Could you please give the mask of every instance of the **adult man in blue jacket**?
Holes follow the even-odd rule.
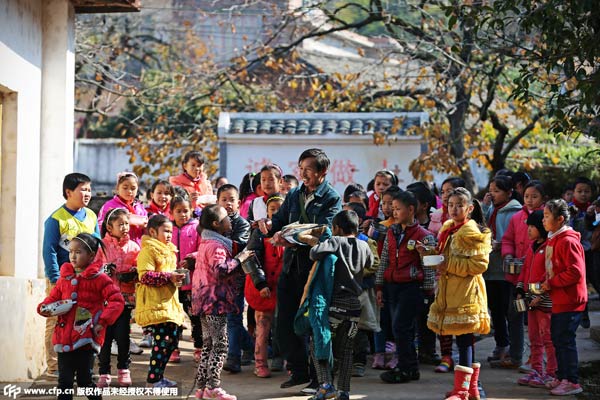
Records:
[[[328,157],[321,149],[307,149],[300,155],[298,163],[302,185],[291,190],[288,194],[278,213],[273,216],[268,234],[273,236],[276,243],[286,246],[284,254],[282,272],[279,279],[277,291],[277,340],[291,371],[290,378],[281,384],[282,389],[310,382],[309,373],[308,355],[305,342],[305,338],[296,336],[293,329],[293,322],[312,263],[309,256],[310,246],[293,246],[282,238],[280,231],[284,226],[294,222],[324,224],[331,228],[332,219],[341,209],[341,197],[325,178],[330,164]],[[264,224],[261,224],[263,233],[267,233]]]

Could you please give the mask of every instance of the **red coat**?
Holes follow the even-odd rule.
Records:
[[[366,215],[369,217],[374,218],[378,218],[379,214],[380,199],[378,195],[376,193],[372,193],[368,200],[368,209]]]
[[[284,247],[277,246],[273,246],[269,238],[263,238],[264,251],[264,255],[261,261],[262,268],[265,274],[266,282],[261,282],[258,288],[253,284],[251,276],[248,274],[246,277],[244,292],[248,304],[257,311],[267,312],[271,312],[275,311],[276,301],[277,282],[283,266],[283,257]],[[268,298],[262,298],[259,291],[267,286],[270,290],[271,296]]]
[[[584,251],[580,241],[580,234],[569,227],[564,227],[547,240],[546,257],[546,268],[548,272],[548,282],[551,288],[550,295],[552,302],[552,313],[583,311],[588,300],[587,295],[586,279],[585,258]]]
[[[528,248],[520,274],[518,276],[518,282],[523,284],[524,291],[527,291],[528,285],[530,283],[535,283],[544,282],[546,279],[545,254],[546,248],[546,242],[543,242],[534,253],[532,245]]]
[[[110,277],[101,270],[101,263],[93,262],[80,275],[76,275],[72,263],[65,263],[61,266],[60,275],[56,285],[45,300],[38,305],[37,310],[39,314],[41,306],[60,300],[73,299],[78,300],[68,313],[58,316],[52,339],[54,349],[57,353],[70,352],[89,345],[94,351],[99,352],[104,342],[106,328],[115,322],[124,309],[124,300],[119,290]],[[93,332],[93,326],[99,324],[104,327],[96,337]]]
[[[380,261],[380,266],[377,274],[376,281],[377,290],[381,290],[384,282],[389,283],[403,283],[415,281],[423,281],[424,274],[420,255],[415,247],[417,241],[422,242],[428,235],[432,241],[434,238],[432,234],[418,223],[406,227],[401,243],[397,244],[397,239],[392,227],[387,231],[386,240]]]

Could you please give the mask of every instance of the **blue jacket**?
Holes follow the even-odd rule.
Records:
[[[291,189],[279,210],[272,218],[272,227],[269,233],[269,236],[279,231],[285,226],[294,222],[324,224],[331,228],[331,223],[333,218],[341,209],[341,197],[333,187],[325,180],[322,184],[317,187],[314,193],[314,199],[305,207],[308,221],[302,220],[300,209],[300,196],[306,192],[305,186],[301,185],[300,187]],[[308,271],[312,263],[309,257],[310,247],[306,246],[291,247],[285,248],[282,273],[288,273],[292,267],[296,267],[300,273]]]
[[[98,227],[96,214],[91,210],[85,207],[78,210],[70,210],[64,205],[52,213],[46,220],[44,226],[44,233],[42,250],[45,267],[45,274],[51,283],[56,283],[60,275],[60,266],[69,261],[69,241],[79,233],[88,233],[92,234],[100,239],[100,235]]]
[[[328,311],[332,296],[334,283],[335,265],[338,257],[333,254],[329,254],[322,259],[316,262],[309,276],[308,284],[305,289],[302,303],[297,312],[294,322],[294,331],[299,336],[311,334],[314,345],[315,357],[319,360],[328,360],[331,362],[333,357],[332,353],[331,332],[329,321],[329,315]]]

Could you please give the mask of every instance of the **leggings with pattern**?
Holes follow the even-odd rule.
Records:
[[[349,320],[343,320],[338,322],[330,322],[332,337],[332,346],[334,362],[338,364],[337,373],[338,371],[338,383],[337,381],[338,390],[348,392],[350,391],[350,383],[352,366],[353,348],[354,339],[358,331],[358,326],[357,322]],[[319,384],[333,383],[332,368],[328,360],[316,360],[313,341],[311,340],[310,345],[311,355],[316,371]]]
[[[178,338],[181,327],[172,322],[167,322],[148,326],[151,328],[153,337],[153,342],[147,379],[147,383],[155,383],[159,381],[163,378],[165,369],[172,352],[178,345]]]
[[[206,388],[213,389],[221,386],[221,382],[220,377],[224,362],[227,355],[228,347],[227,324],[227,315],[202,315],[200,319],[202,329],[203,343],[201,358],[198,367],[196,380],[198,388]]]

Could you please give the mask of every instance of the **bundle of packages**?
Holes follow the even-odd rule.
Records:
[[[290,243],[305,246],[314,246],[319,243],[319,239],[328,228],[326,225],[293,223],[283,227],[281,234],[284,239]]]

